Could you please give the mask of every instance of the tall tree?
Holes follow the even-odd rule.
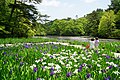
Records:
[[[76,25],[81,25],[82,34],[79,35],[87,35],[89,33],[87,33],[89,29],[89,25],[88,27],[89,22],[88,19],[87,19],[84,17],[76,19],[75,24],[75,25],[78,24]]]
[[[119,31],[120,27],[120,0],[111,0],[111,6],[110,4],[108,10],[113,10],[115,12],[116,16],[116,21],[115,25],[116,23],[116,27]]]
[[[120,29],[120,10],[119,10],[116,15],[116,28],[119,29]]]
[[[42,0],[24,0],[18,1],[20,0],[16,1],[18,0],[14,0],[14,4],[13,2],[11,9],[12,7],[10,14],[10,16],[8,22],[9,24],[11,20],[15,9],[18,7],[16,6],[20,4],[16,2],[22,2],[20,3],[24,2],[23,3],[27,1],[37,3],[41,3]],[[10,29],[9,26],[6,26],[6,30],[10,31],[8,30]]]
[[[120,10],[120,0],[111,0],[111,6],[110,4],[108,10],[112,10],[116,13],[115,14]]]
[[[103,10],[101,9],[97,9],[95,12],[95,9],[92,13],[88,14],[87,14],[86,18],[87,18],[89,23],[88,24],[86,28],[86,33],[87,35],[98,36],[98,26],[100,22],[100,18],[101,18],[103,14]]]
[[[45,17],[47,15],[41,15],[37,10],[34,5],[29,5],[24,2],[28,1],[26,2],[32,2],[36,4],[41,3],[42,0],[1,0],[0,3],[1,6],[0,7],[0,31],[2,31],[2,33],[0,33],[0,34],[4,34],[6,37],[6,35],[10,37],[12,36],[10,35],[18,37],[17,36],[17,34],[20,38],[21,33],[23,36],[27,35],[25,36],[29,35],[26,33],[30,32],[28,33],[33,32],[31,33],[35,32],[34,25],[33,25],[38,19],[39,21],[41,17]],[[22,32],[19,32],[20,30]],[[19,31],[17,31],[18,29]],[[26,35],[23,35],[24,34]]]
[[[100,20],[100,22],[98,30],[100,37],[104,37],[108,38],[111,37],[112,33],[115,29],[115,16],[114,11],[110,10],[110,11],[104,13],[104,14]]]
[[[5,26],[9,26],[10,25],[6,22],[8,22],[8,18],[10,14],[9,12],[10,10],[8,6],[11,1],[12,3],[12,0],[0,0],[0,37],[1,37],[5,36],[2,34],[6,34],[9,33],[9,32],[5,30]]]

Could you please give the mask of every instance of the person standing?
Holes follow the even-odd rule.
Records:
[[[99,44],[99,40],[97,36],[95,39],[95,48],[98,49]]]
[[[95,42],[93,37],[90,41],[90,49],[94,49],[95,47]]]

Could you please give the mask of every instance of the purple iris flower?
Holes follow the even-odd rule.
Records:
[[[82,64],[78,69],[78,72],[81,72],[82,68]]]
[[[78,72],[81,72],[82,69],[78,69]]]
[[[42,50],[39,51],[42,53]]]
[[[69,77],[73,74],[70,72],[69,72],[65,75],[68,77]]]
[[[109,69],[113,68],[111,67],[113,66],[109,66]]]
[[[24,65],[23,64],[23,62],[20,62],[20,66]]]
[[[108,78],[105,78],[105,80],[110,80],[110,76],[106,77]]]
[[[18,54],[15,55],[18,56]]]
[[[40,59],[41,63],[43,60],[41,57]]]
[[[111,56],[106,56],[107,59],[111,58],[109,57]]]
[[[50,70],[53,71],[54,69],[54,67],[51,67]]]
[[[37,72],[38,68],[36,67],[34,67],[34,72]]]
[[[3,55],[6,55],[8,53],[4,52]]]
[[[67,62],[70,60],[66,59],[66,63]]]
[[[91,76],[91,74],[89,73],[85,76],[88,78],[92,77]]]
[[[78,68],[81,69],[82,69],[83,66],[82,65]]]
[[[30,46],[26,44],[23,46],[26,48],[30,48]]]
[[[42,69],[45,69],[45,66],[42,66]]]
[[[19,60],[17,57],[16,60]]]
[[[84,63],[81,65],[82,67],[86,66]]]
[[[50,76],[54,75],[54,71],[51,71],[50,74]]]
[[[94,51],[98,54],[98,50]]]
[[[39,78],[35,79],[38,80],[42,80]]]
[[[51,56],[50,54],[50,58],[53,58],[52,54]]]
[[[46,52],[45,50],[44,54],[48,53]]]

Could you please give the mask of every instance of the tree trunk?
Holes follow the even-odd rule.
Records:
[[[11,13],[9,18],[9,22],[10,22],[15,9],[16,1],[16,0],[14,1],[14,5],[12,7]]]
[[[9,25],[11,20],[11,19],[15,9],[16,1],[17,0],[14,0],[14,5],[13,3],[12,9],[10,15],[8,22]],[[5,30],[9,31],[11,29],[9,28],[11,27],[7,26],[6,25]]]

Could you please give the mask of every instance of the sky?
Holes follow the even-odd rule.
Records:
[[[76,18],[76,15],[78,15],[78,17],[82,17],[87,14],[91,13],[92,11],[98,9],[96,8],[106,9],[108,8],[108,4],[109,6],[111,2],[109,1],[111,0],[42,0],[42,3],[38,4],[35,4],[36,7],[41,14],[47,14],[49,17],[50,15],[49,20],[60,19],[66,18],[70,17],[74,19]]]

